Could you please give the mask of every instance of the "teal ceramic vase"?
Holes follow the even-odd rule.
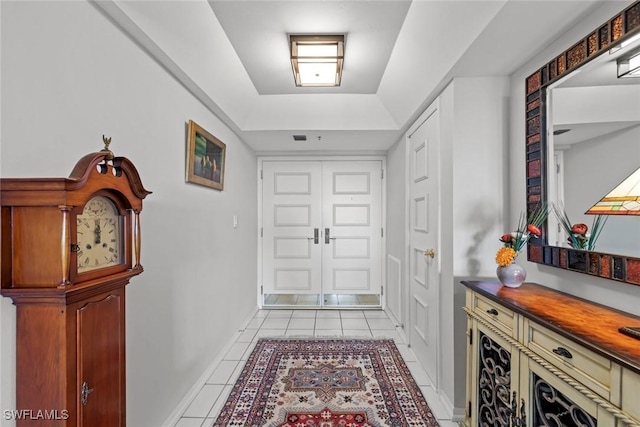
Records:
[[[504,286],[512,288],[516,288],[520,286],[525,281],[526,277],[526,270],[521,265],[514,263],[511,264],[503,267],[498,265],[496,272],[497,276],[499,280]]]

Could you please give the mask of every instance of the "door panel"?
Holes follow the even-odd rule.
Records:
[[[381,176],[382,166],[380,161],[352,161],[348,162],[323,162],[323,203],[325,230],[325,238],[323,248],[323,290],[325,294],[339,295],[344,294],[380,294],[381,290],[382,239],[381,190]]]
[[[321,223],[321,164],[317,162],[263,162],[263,272],[262,281],[265,294],[321,294],[321,268],[319,230]]]
[[[84,390],[80,397],[79,410],[79,426],[88,427],[115,427],[124,425],[124,411],[122,406],[125,391],[124,378],[124,325],[122,312],[124,308],[124,290],[118,290],[106,296],[100,296],[77,310],[78,353],[78,390]]]
[[[437,207],[438,193],[438,165],[439,123],[437,107],[432,106],[427,114],[427,119],[410,137],[409,143],[410,185],[410,206],[409,210],[410,240],[409,265],[409,314],[410,322],[409,339],[414,352],[423,365],[433,384],[437,386],[438,358],[438,305],[439,301],[438,246],[438,211]]]

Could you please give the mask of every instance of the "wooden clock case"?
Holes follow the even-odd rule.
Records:
[[[0,294],[12,299],[17,308],[16,361],[16,409],[23,419],[17,420],[17,426],[62,426],[109,427],[126,426],[125,396],[126,388],[125,349],[125,287],[131,278],[144,270],[140,262],[140,215],[143,200],[150,192],[144,189],[135,166],[126,158],[113,156],[105,139],[105,150],[89,154],[79,160],[68,178],[4,178],[0,180],[1,220],[1,257]],[[122,226],[124,243],[122,249],[124,253],[119,264],[78,274],[76,219],[89,199],[98,195],[105,196],[112,200],[124,218]]]

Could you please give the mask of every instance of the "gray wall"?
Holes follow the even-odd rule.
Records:
[[[142,216],[142,262],[146,272],[134,278],[127,288],[127,419],[132,427],[160,426],[256,307],[257,188],[256,159],[252,151],[153,60],[87,2],[2,2],[1,149],[1,177],[68,176],[78,158],[102,148],[102,134],[112,137],[111,149],[118,155],[126,156],[137,166],[144,186],[154,192],[145,200]],[[191,118],[227,144],[227,163],[224,192],[185,183],[185,156],[186,124]],[[8,298],[1,299],[0,409],[15,409],[15,309]],[[239,215],[239,228],[233,229],[232,215]],[[12,425],[3,419],[2,426]]]

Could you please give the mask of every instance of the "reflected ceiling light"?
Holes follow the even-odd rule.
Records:
[[[609,215],[640,215],[640,168],[639,168],[612,190],[584,214]]]
[[[290,55],[296,86],[303,87],[329,87],[340,86],[342,74],[344,55],[344,35],[289,35]]]
[[[636,77],[640,77],[640,50],[636,50],[629,55],[622,57],[617,60],[617,70],[618,78]]]

